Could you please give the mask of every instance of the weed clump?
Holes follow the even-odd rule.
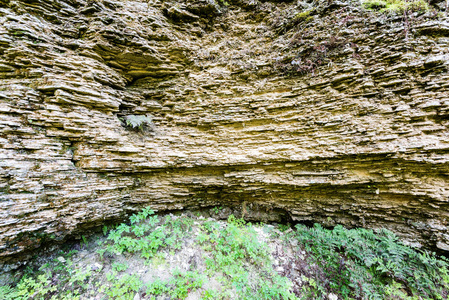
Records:
[[[414,0],[410,1],[398,0],[367,0],[362,2],[363,6],[367,9],[372,10],[377,10],[381,12],[393,12],[402,14],[405,12],[425,12],[430,11],[430,7],[428,3],[424,0]]]
[[[124,123],[125,126],[132,129],[136,131],[140,131],[142,132],[147,130],[149,131],[153,130],[154,125],[151,117],[150,116],[140,115],[128,115],[121,118],[120,118]]]
[[[314,19],[313,18],[311,15],[311,14],[314,10],[312,9],[310,10],[303,11],[301,12],[296,14],[293,19],[292,22],[296,25],[302,22],[308,22]]]

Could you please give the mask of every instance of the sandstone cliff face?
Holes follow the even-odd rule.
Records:
[[[178,2],[156,1],[0,0],[0,260],[6,271],[15,259],[48,241],[61,241],[71,235],[78,235],[109,220],[120,219],[148,204],[158,211],[221,205],[233,206],[245,217],[265,220],[285,218],[295,221],[320,222],[330,226],[339,223],[346,226],[387,227],[415,244],[449,250],[449,167],[449,18],[435,12],[397,16],[365,11],[358,2],[326,2],[313,7],[308,3],[232,1],[229,6],[205,0]],[[147,116],[153,121],[138,129],[127,127],[123,119],[130,115]]]

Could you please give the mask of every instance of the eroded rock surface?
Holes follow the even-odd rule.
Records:
[[[227,6],[212,0],[158,1],[0,0],[0,259],[6,271],[15,260],[48,241],[60,241],[111,220],[123,218],[147,204],[159,211],[226,204],[238,208],[245,217],[270,220],[270,211],[283,211],[291,220],[318,222],[331,226],[339,223],[348,226],[387,227],[414,244],[449,251],[449,167],[449,19],[437,11],[397,16],[367,11],[357,2],[324,2],[315,7],[305,2],[261,2],[254,0],[231,1]],[[129,115],[146,116],[153,121],[147,126],[131,128],[122,120]]]

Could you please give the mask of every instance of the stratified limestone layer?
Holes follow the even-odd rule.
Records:
[[[242,216],[255,219],[277,220],[270,212],[281,211],[293,221],[320,222],[330,226],[340,223],[346,226],[387,227],[414,244],[449,251],[448,219],[449,215],[449,130],[449,19],[434,12],[409,14],[407,18],[364,10],[358,2],[325,2],[313,7],[306,3],[233,1],[227,7],[212,1],[192,0],[180,2],[53,0],[0,0],[0,257],[6,271],[16,259],[49,241],[60,241],[108,221],[120,219],[148,204],[160,211],[227,204],[239,208]],[[147,116],[154,121],[139,130],[125,126],[124,116]]]

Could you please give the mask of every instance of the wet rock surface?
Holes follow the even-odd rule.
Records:
[[[449,251],[448,121],[449,117],[449,20],[441,13],[411,14],[408,19],[364,10],[359,4],[348,2],[323,3],[314,8],[307,3],[240,1],[227,6],[211,1],[160,2],[156,1],[10,0],[0,2],[0,261],[5,271],[47,241],[61,242],[70,236],[78,236],[107,221],[120,220],[148,204],[157,210],[175,210],[221,205],[234,206],[243,217],[265,220],[283,218],[293,221],[320,222],[329,226],[336,225],[389,228],[413,244]],[[124,120],[131,115],[149,117],[152,125],[132,128]]]

